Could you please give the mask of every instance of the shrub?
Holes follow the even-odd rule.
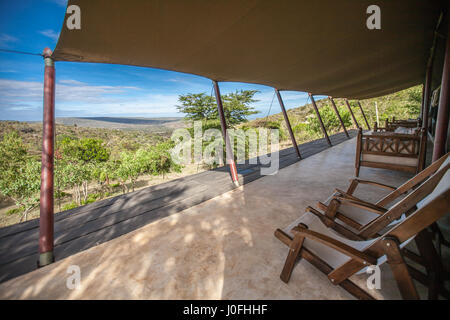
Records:
[[[6,215],[10,215],[19,214],[24,212],[24,208],[23,207],[20,207],[16,208],[10,209],[6,211]]]
[[[78,207],[78,204],[74,201],[73,201],[69,203],[64,205],[62,208],[63,212],[64,211],[76,208]]]

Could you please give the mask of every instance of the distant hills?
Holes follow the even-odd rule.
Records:
[[[138,130],[161,131],[173,130],[174,129],[187,126],[186,125],[182,117],[166,117],[156,118],[134,117],[57,117],[55,123],[70,126],[93,128],[119,129]]]

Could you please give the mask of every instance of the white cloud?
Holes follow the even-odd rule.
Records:
[[[50,29],[45,30],[37,31],[41,34],[53,40],[53,41],[57,41],[59,34],[54,31]]]
[[[67,6],[67,1],[69,0],[49,0],[52,2],[60,6],[65,7]]]
[[[10,47],[8,46],[12,43],[18,42],[18,40],[17,38],[7,34],[2,33],[1,35],[0,33],[0,46],[5,47]]]
[[[56,110],[62,112],[68,116],[93,116],[113,114],[117,115],[140,114],[173,114],[177,113],[176,106],[178,99],[178,95],[174,94],[162,94],[144,93],[139,87],[123,86],[90,85],[76,80],[65,79],[59,81],[56,85]],[[41,82],[33,81],[20,81],[16,80],[0,79],[0,110],[5,111],[9,111],[9,114],[32,109],[36,111],[42,109],[43,85]]]

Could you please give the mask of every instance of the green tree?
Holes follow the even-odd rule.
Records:
[[[120,179],[123,190],[123,193],[130,191],[130,187],[127,185],[127,181],[130,180],[132,190],[135,191],[135,184],[139,176],[144,172],[145,172],[148,165],[148,155],[146,151],[140,148],[137,152],[126,151],[121,153],[120,156],[119,164],[116,171],[116,176]]]
[[[247,117],[258,112],[250,105],[253,103],[258,101],[253,98],[258,91],[256,90],[242,90],[224,95],[222,95],[222,99],[224,108],[224,112],[228,125],[235,125],[247,121]],[[176,108],[181,112],[186,114],[186,118],[192,120],[219,120],[217,106],[214,98],[203,93],[199,94],[194,94],[180,95],[179,98],[180,105]]]
[[[175,144],[171,141],[160,143],[150,149],[150,151],[148,154],[150,162],[148,167],[147,172],[153,175],[162,175],[164,180],[164,175],[172,171],[181,172],[181,166],[175,163],[172,159],[170,152],[174,145]]]
[[[180,95],[178,99],[181,105],[176,107],[178,110],[186,114],[186,118],[196,121],[199,120],[209,120],[218,118],[217,110],[217,106],[214,98],[203,93],[193,94]]]
[[[40,162],[33,159],[27,155],[27,148],[16,131],[12,131],[5,134],[0,144],[0,192],[13,200],[23,214],[20,220],[27,219],[28,212],[39,204],[40,178],[41,168]]]
[[[86,138],[78,139],[74,139],[70,137],[65,137],[59,142],[59,147],[63,156],[75,159],[86,162],[104,162],[108,160],[110,154],[108,149],[104,146],[104,142],[100,139]]]
[[[100,163],[106,162],[110,156],[110,151],[104,145],[103,140],[90,138],[75,139],[68,136],[63,136],[58,143],[59,147],[57,151],[58,156],[57,166],[62,168],[57,169],[58,176],[56,179],[58,186],[57,191],[61,190],[66,187],[70,188],[74,188],[74,200],[79,205],[87,201],[89,193],[89,183],[94,177],[94,168]]]
[[[4,176],[3,174],[0,180],[0,187],[1,193],[15,201],[16,205],[20,208],[23,213],[20,219],[21,222],[23,219],[27,220],[28,213],[39,204],[40,179],[41,167],[41,162],[32,159],[28,159],[14,172],[14,176],[10,175]]]

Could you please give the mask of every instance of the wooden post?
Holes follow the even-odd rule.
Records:
[[[347,131],[344,123],[340,115],[333,99],[330,95],[329,98],[331,102],[333,108],[338,118],[345,133],[347,137],[347,138],[351,138],[350,137]]]
[[[40,200],[39,258],[38,265],[40,267],[50,264],[54,261],[53,249],[54,247],[54,147],[55,125],[55,70],[53,58],[51,58],[52,52],[49,48],[45,48],[43,53],[45,65],[44,78],[43,115],[43,130],[42,153],[41,181]]]
[[[436,124],[435,137],[432,161],[435,161],[445,154],[447,135],[448,131],[450,102],[449,99],[450,83],[449,79],[450,75],[450,19],[447,17],[448,22],[445,55],[442,75],[440,96],[439,101],[439,105]]]
[[[297,154],[299,159],[301,159],[302,158],[293,132],[291,126],[287,113],[285,109],[284,103],[282,99],[281,95],[278,89],[275,89],[275,92],[277,96],[285,121],[286,125],[288,129],[293,146],[296,151]]]
[[[237,170],[235,162],[232,148],[227,130],[227,126],[225,116],[224,114],[222,101],[219,88],[217,81],[213,81],[213,82],[218,110],[221,125],[222,133],[224,138],[226,149],[226,160],[229,165],[232,180],[236,187],[240,186],[239,185]]]
[[[358,129],[360,128],[358,123],[351,108],[351,107],[347,98],[345,98],[345,101],[350,113],[354,123]]]
[[[429,109],[429,105],[431,92],[432,72],[432,64],[428,63],[425,80],[423,97],[422,118],[422,129],[423,127],[427,135],[428,133],[428,126],[429,118],[428,120]]]
[[[368,128],[368,130],[371,130],[370,126],[364,112],[362,107],[360,103],[360,101],[358,101],[358,104],[364,119],[366,124]]]
[[[425,79],[425,83],[423,89],[423,97],[422,101],[423,103],[421,115],[422,124],[422,128],[424,128],[427,135],[428,135],[429,109],[429,105],[431,92],[432,72],[433,67],[435,50],[436,46],[438,31],[443,18],[443,13],[442,11],[438,19],[434,34],[432,46],[430,50],[430,55],[427,62],[427,66]]]
[[[310,97],[315,111],[319,121],[320,126],[325,138],[330,146],[332,146],[332,144],[328,135],[326,129],[324,125],[318,109],[313,96],[312,93],[308,93]]]

